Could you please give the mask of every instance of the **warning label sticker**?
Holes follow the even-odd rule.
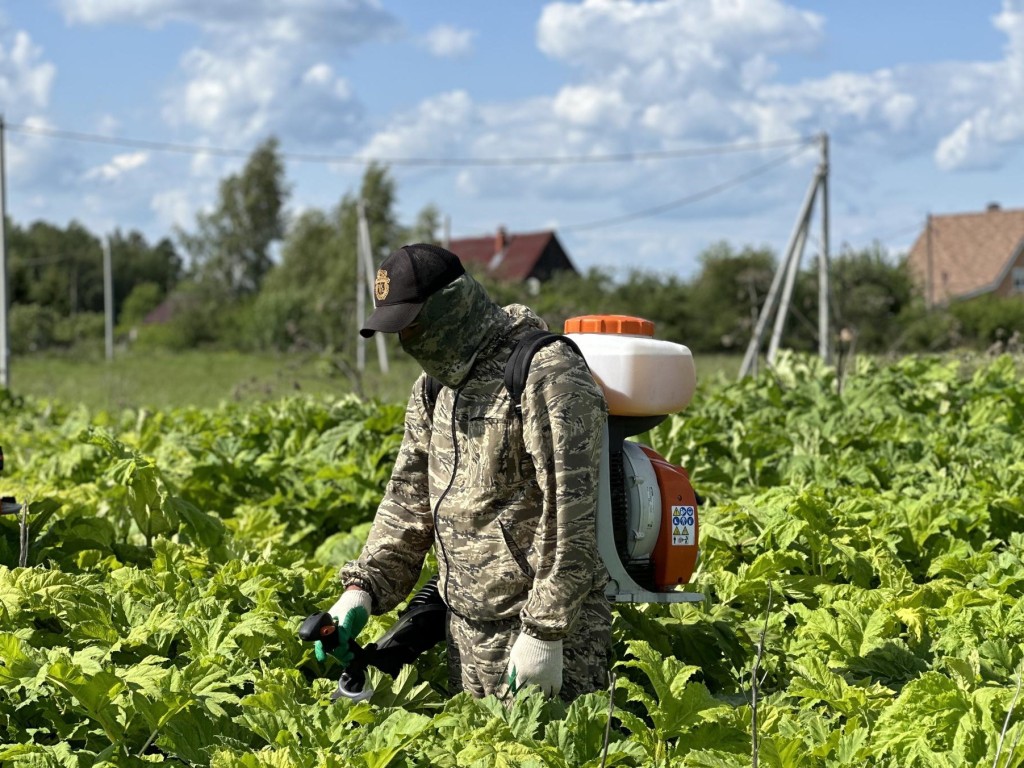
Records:
[[[672,506],[672,546],[693,546],[695,542],[695,510],[693,506]]]

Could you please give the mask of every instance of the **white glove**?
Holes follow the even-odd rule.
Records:
[[[315,657],[322,663],[326,662],[329,654],[346,666],[352,661],[352,653],[349,648],[349,641],[357,636],[363,629],[369,618],[372,602],[370,595],[361,589],[347,589],[336,603],[328,610],[335,622],[337,635],[330,644],[330,648],[325,647],[322,639],[316,640],[314,646]]]
[[[368,618],[371,612],[371,597],[369,593],[361,589],[346,589],[336,603],[329,609],[329,613],[333,616],[339,625],[343,624],[347,613],[354,608],[362,608]]]
[[[546,696],[553,696],[559,692],[562,686],[563,668],[563,640],[544,641],[520,632],[511,649],[508,667],[508,688],[513,694],[527,685],[538,685]]]

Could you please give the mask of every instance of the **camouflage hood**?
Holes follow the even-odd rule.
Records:
[[[420,327],[420,332],[412,338],[400,342],[403,349],[419,363],[425,372],[449,387],[456,388],[465,380],[481,352],[495,340],[506,337],[512,329],[510,318],[488,295],[483,287],[468,274],[464,274],[430,297],[424,305],[415,321]]]

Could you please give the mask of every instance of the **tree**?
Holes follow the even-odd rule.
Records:
[[[219,283],[235,298],[258,293],[264,278],[272,267],[271,246],[285,235],[286,227],[284,208],[289,192],[285,181],[283,161],[279,153],[277,139],[272,137],[263,142],[251,155],[241,173],[228,176],[220,182],[218,205],[212,212],[197,214],[197,232],[192,234],[179,231],[179,240],[192,258],[193,264],[201,278]]]
[[[73,221],[64,229],[46,222],[38,221],[25,228],[10,226],[8,243],[11,256],[10,271],[12,278],[11,301],[17,304],[36,304],[48,308],[60,316],[68,316],[83,312],[103,312],[103,267],[100,241],[81,224]]]
[[[146,316],[160,304],[166,292],[155,282],[143,282],[134,286],[128,296],[124,299],[118,319],[120,324],[125,327],[137,326],[142,323]]]
[[[438,232],[441,226],[441,214],[439,209],[433,204],[429,204],[420,211],[414,224],[404,234],[402,244],[423,242],[430,243],[437,243],[439,239]]]
[[[298,217],[288,232],[283,245],[281,263],[268,274],[253,311],[251,321],[252,336],[261,344],[278,348],[297,346],[353,352],[358,325],[356,314],[357,245],[360,201],[364,209],[370,235],[374,268],[394,249],[415,239],[431,240],[436,229],[438,214],[431,205],[421,211],[413,228],[402,227],[395,212],[395,184],[386,167],[372,164],[364,172],[359,191],[346,193],[330,213],[311,209]]]
[[[752,334],[758,313],[763,305],[774,274],[775,257],[771,249],[746,246],[737,253],[730,244],[723,241],[708,248],[700,254],[701,271],[691,285],[692,313],[701,320],[692,326],[690,346],[696,349],[736,351],[744,348]]]
[[[163,238],[151,246],[143,235],[135,230],[124,233],[119,229],[109,236],[115,313],[119,319],[128,298],[137,286],[148,285],[143,294],[148,302],[156,295],[157,302],[171,292],[182,277],[182,261],[170,239]]]
[[[915,298],[915,286],[904,259],[893,258],[878,242],[866,248],[854,250],[844,244],[839,254],[830,260],[830,295],[833,335],[845,328],[852,332],[856,340],[856,349],[863,351],[885,351],[899,334],[906,319],[905,315]],[[784,340],[787,346],[810,351],[817,349],[818,323],[818,265],[814,263],[800,274],[794,294],[791,320]]]

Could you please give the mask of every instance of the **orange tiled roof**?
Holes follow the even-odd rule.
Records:
[[[454,253],[466,264],[474,264],[484,268],[495,279],[521,281],[528,278],[554,235],[551,230],[531,233],[508,233],[505,237],[505,246],[499,254],[496,235],[456,239],[451,240],[448,247]]]
[[[930,229],[927,225],[915,242],[908,256],[908,263],[927,293],[931,303],[988,292],[997,287],[1010,261],[1024,245],[1024,210],[1008,210],[992,207],[985,212],[941,215],[932,215]],[[932,284],[929,292],[929,272]]]

